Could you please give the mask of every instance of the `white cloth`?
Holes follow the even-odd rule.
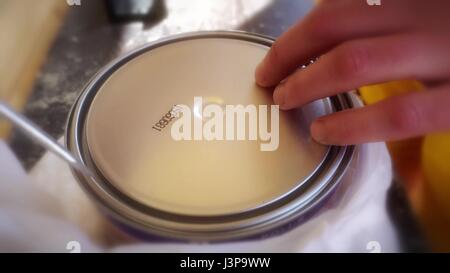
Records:
[[[359,154],[345,178],[351,186],[336,194],[342,195],[341,201],[336,205],[296,228],[282,235],[261,240],[214,244],[174,243],[151,243],[141,242],[120,232],[99,213],[78,186],[65,163],[48,152],[28,175],[26,174],[6,144],[0,141],[0,251],[35,251],[68,252],[72,251],[91,252],[103,251],[122,252],[368,252],[372,250],[384,252],[395,252],[399,250],[398,240],[386,210],[386,193],[392,178],[390,157],[384,144],[379,143],[360,146]]]

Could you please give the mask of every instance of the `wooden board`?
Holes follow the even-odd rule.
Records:
[[[68,6],[65,0],[41,0],[37,1],[19,0],[0,0],[0,98],[8,102],[17,109],[22,109],[30,93],[34,80],[59,29]],[[0,138],[6,138],[10,130],[10,125],[5,121],[0,120]]]

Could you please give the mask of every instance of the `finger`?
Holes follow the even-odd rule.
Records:
[[[398,140],[423,135],[430,132],[436,132],[450,130],[450,84],[437,89],[394,97],[366,107],[348,110],[322,117],[313,122],[311,126],[311,133],[314,139],[320,143],[334,145],[348,145],[369,142]]]
[[[446,62],[450,57],[448,49],[450,45],[449,39],[441,36],[423,33],[410,33],[399,35],[394,35],[350,41],[342,44],[323,56],[312,65],[305,69],[298,70],[277,86],[274,93],[274,99],[281,109],[290,109],[305,104],[314,100],[357,88],[364,85],[401,79],[434,80],[440,78],[447,79],[450,74],[450,68]]]
[[[406,12],[397,12],[403,10],[405,6],[399,5],[398,1],[391,1],[383,3],[383,5],[375,8],[367,5],[366,1],[345,0],[341,1],[329,1],[320,5],[309,14],[306,18],[295,25],[277,39],[266,56],[256,70],[255,75],[256,82],[260,85],[266,87],[274,86],[301,65],[318,56],[344,41],[354,39],[395,32],[407,27],[411,21],[401,17],[407,16]]]

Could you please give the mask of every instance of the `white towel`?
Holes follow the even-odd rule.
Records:
[[[142,242],[132,238],[119,231],[100,214],[79,187],[65,163],[48,152],[28,175],[26,174],[6,144],[0,141],[0,251],[90,252],[108,251],[115,252],[373,252],[395,252],[399,250],[398,240],[386,210],[386,194],[392,178],[390,157],[384,144],[378,143],[361,146],[358,156],[344,179],[350,186],[337,192],[341,199],[333,208],[321,213],[305,223],[282,235],[261,240],[214,244],[176,243],[161,243]]]

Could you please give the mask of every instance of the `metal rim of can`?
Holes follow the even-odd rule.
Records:
[[[76,100],[68,116],[65,139],[68,148],[80,161],[91,169],[96,171],[95,177],[89,177],[74,169],[70,169],[83,189],[104,213],[123,224],[139,231],[150,234],[169,238],[186,240],[205,241],[231,240],[256,236],[287,224],[315,209],[328,197],[339,184],[353,157],[355,150],[355,146],[331,146],[322,162],[306,180],[298,187],[288,194],[266,206],[248,211],[235,214],[211,216],[195,216],[181,215],[163,211],[149,207],[134,200],[119,191],[102,175],[91,158],[86,140],[85,129],[85,121],[90,105],[98,90],[113,72],[129,61],[142,54],[158,47],[184,40],[208,38],[223,38],[243,40],[270,47],[275,42],[273,38],[257,34],[239,31],[202,31],[171,36],[145,45],[111,62],[95,75],[84,88]],[[338,111],[354,107],[354,102],[351,94],[345,93],[330,98],[334,110]]]

